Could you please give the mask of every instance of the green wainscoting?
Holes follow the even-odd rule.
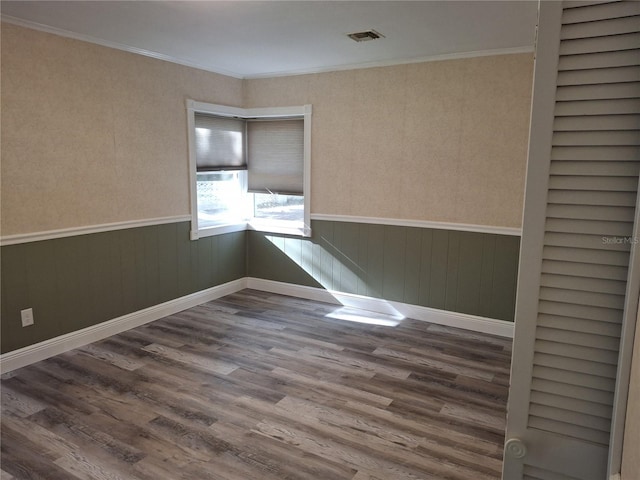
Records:
[[[457,312],[511,321],[514,317],[519,241],[515,236],[345,222],[312,221],[313,238],[266,234],[253,231],[232,233],[189,241],[189,222],[142,227],[5,246],[1,248],[1,278],[2,298],[1,351],[5,353],[246,276],[316,287]],[[35,326],[21,327],[20,309],[34,308]]]
[[[333,290],[451,311],[510,321],[514,320],[517,273],[520,238],[515,236],[421,228],[327,221],[312,221],[313,235],[311,239],[268,234],[252,231],[248,232],[248,276]]]
[[[1,277],[2,299],[1,348],[3,353],[74,331],[246,276],[246,232],[241,232],[205,238],[195,241],[189,241],[190,222],[168,224],[128,229],[5,246],[1,248]],[[30,307],[34,310],[35,324],[26,328],[21,327],[20,310]]]

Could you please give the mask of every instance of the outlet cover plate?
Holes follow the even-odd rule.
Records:
[[[27,309],[21,310],[21,316],[22,326],[24,327],[29,326],[34,324],[33,308],[29,308]]]

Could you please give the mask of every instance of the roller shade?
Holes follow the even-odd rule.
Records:
[[[223,117],[200,113],[195,113],[194,117],[195,129],[196,163],[198,172],[229,170],[241,170],[246,169],[245,142],[245,120],[233,118]]]
[[[288,119],[286,120],[252,121],[247,122],[248,152],[248,191],[256,193],[275,193],[297,195],[303,195],[304,134],[304,119]]]

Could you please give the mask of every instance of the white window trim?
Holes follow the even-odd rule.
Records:
[[[308,104],[301,106],[257,108],[242,108],[213,104],[191,100],[186,100],[187,114],[189,159],[190,202],[191,206],[191,226],[190,239],[194,240],[203,237],[246,230],[251,230],[311,237],[310,217],[311,181],[310,175],[311,167],[311,122],[312,106]],[[303,162],[304,228],[285,228],[277,226],[269,226],[260,221],[252,221],[221,225],[200,229],[198,224],[197,183],[195,148],[195,112],[213,114],[221,116],[237,117],[245,119],[258,117],[263,118],[279,118],[295,116],[302,116],[304,120],[304,155]]]

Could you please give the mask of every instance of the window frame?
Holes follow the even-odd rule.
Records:
[[[251,230],[272,233],[277,233],[307,237],[311,237],[310,212],[311,188],[311,124],[312,106],[308,104],[299,106],[255,108],[241,108],[195,101],[187,99],[186,106],[187,112],[190,196],[191,220],[190,239],[195,240],[204,237],[246,230]],[[241,118],[245,120],[258,119],[272,119],[297,117],[303,119],[304,129],[303,170],[303,197],[304,201],[303,228],[270,225],[263,220],[256,221],[252,218],[237,222],[200,228],[198,221],[197,186],[197,172],[195,140],[195,113],[201,113],[220,116]]]

